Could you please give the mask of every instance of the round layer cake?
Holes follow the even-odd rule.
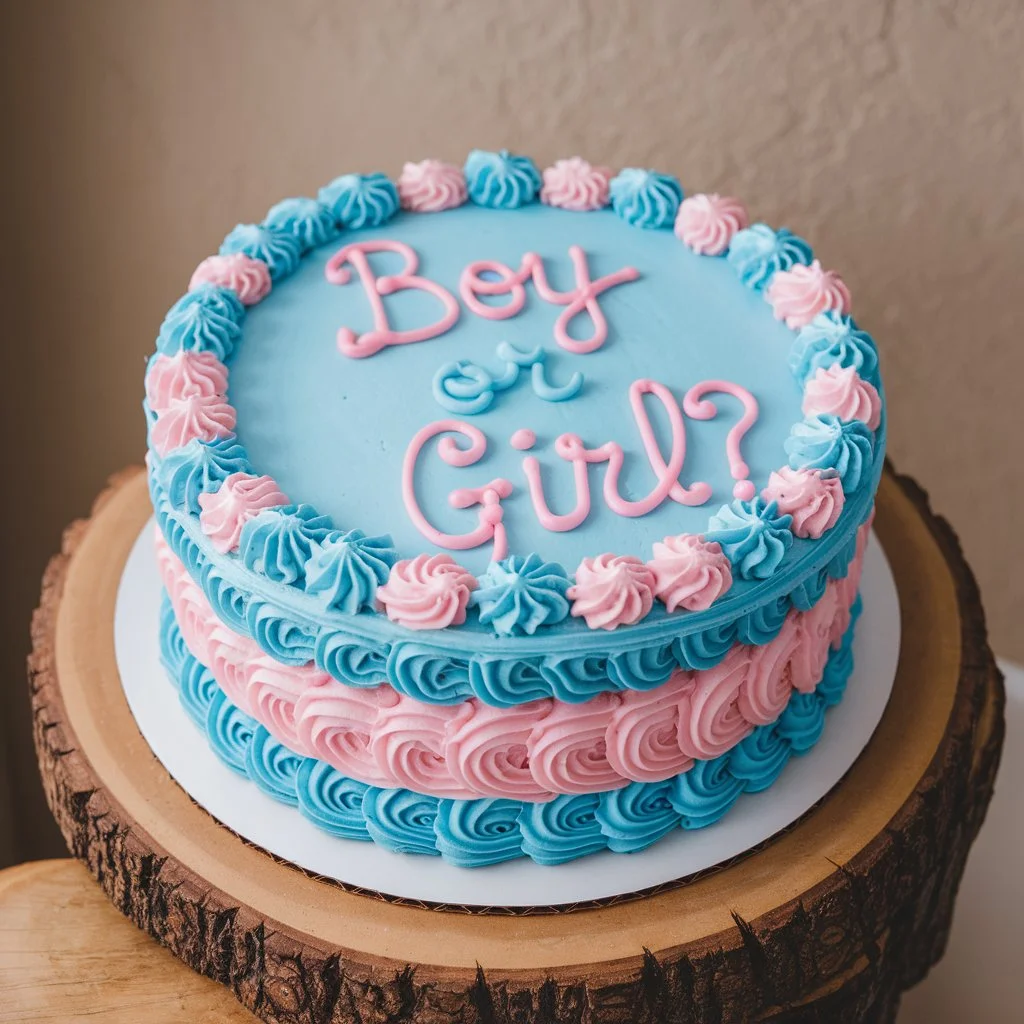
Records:
[[[541,171],[524,156],[473,151],[462,169],[431,160],[406,165],[396,182],[381,174],[340,176],[311,197],[282,200],[258,224],[236,225],[165,318],[146,377],[150,488],[159,526],[157,548],[167,598],[160,627],[165,664],[186,708],[225,762],[335,835],[477,866],[523,856],[551,865],[604,849],[633,853],[678,827],[699,828],[717,821],[743,793],[760,793],[817,740],[851,670],[860,567],[884,456],[885,413],[875,344],[851,317],[849,289],[796,234],[751,221],[738,199],[685,192],[675,177],[643,169],[609,171],[573,157]]]

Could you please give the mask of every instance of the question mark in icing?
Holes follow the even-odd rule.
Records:
[[[711,393],[727,394],[743,403],[744,415],[731,427],[726,440],[726,451],[732,477],[736,482],[733,489],[734,497],[743,500],[751,500],[756,492],[754,485],[748,478],[750,471],[748,464],[743,459],[741,453],[741,442],[756,421],[759,413],[759,408],[756,398],[745,388],[729,381],[717,380],[707,380],[690,387],[683,400],[683,409],[687,416],[699,420],[709,420],[719,413],[716,404],[704,397]]]

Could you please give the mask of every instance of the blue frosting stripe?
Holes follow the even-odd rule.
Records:
[[[208,561],[198,567],[197,572],[202,590],[210,602],[211,606],[219,618],[234,631],[243,634],[248,632],[246,612],[249,604],[249,599],[244,593],[229,583],[213,563]]]
[[[161,663],[176,684],[188,651],[175,618],[173,606],[167,593],[163,591],[161,595],[159,635]]]
[[[776,724],[780,738],[788,742],[794,754],[802,754],[811,749],[820,737],[824,729],[824,718],[826,706],[825,697],[815,692],[809,693],[794,693]]]
[[[522,856],[522,836],[518,822],[523,805],[514,799],[497,799],[461,800],[443,799],[439,801],[434,825],[437,851],[447,860],[459,866],[470,867],[491,865]]]
[[[606,849],[607,843],[596,814],[600,801],[599,794],[582,794],[578,795],[560,795],[545,803],[523,803],[518,825],[522,833],[522,853],[536,862],[545,865],[554,865],[567,862]]]
[[[435,797],[414,793],[408,790],[388,789],[369,787],[363,795],[362,809],[370,837],[380,845],[395,852],[438,855],[437,838],[434,827],[440,801]]]
[[[671,644],[659,646],[651,646],[620,652],[612,655],[608,660],[607,669],[611,682],[621,689],[647,690],[656,688],[666,682],[678,666]]]
[[[370,647],[360,639],[345,633],[324,629],[317,634],[314,650],[314,661],[317,667],[338,681],[347,685],[360,687],[377,686],[386,674],[388,649],[384,647]]]
[[[299,241],[303,254],[317,247],[324,245],[338,237],[340,233],[331,208],[316,199],[305,197],[293,197],[282,200],[270,208],[264,220],[264,225],[271,229],[291,234]]]
[[[354,229],[378,227],[390,220],[399,210],[399,198],[396,186],[382,173],[377,172],[366,175],[354,174],[342,175],[320,189],[318,195],[318,201],[329,209],[335,221],[343,228]]]
[[[729,754],[709,761],[697,761],[689,771],[673,780],[670,796],[673,806],[680,816],[683,829],[696,829],[706,827],[718,821],[733,805],[745,788],[744,780],[733,775],[729,768]]]
[[[460,663],[449,656],[442,649],[415,642],[400,642],[392,645],[386,663],[386,678],[398,692],[425,703],[436,704],[454,704],[472,696],[468,663]]]
[[[296,773],[297,803],[299,811],[316,825],[329,833],[343,838],[371,841],[362,809],[363,798],[369,787],[364,783],[347,778],[327,763],[311,758],[304,758]]]
[[[225,238],[220,247],[220,254],[225,255],[240,253],[266,263],[272,280],[277,281],[291,274],[296,270],[303,252],[302,241],[289,230],[281,230],[266,225],[252,224],[237,224]]]
[[[737,639],[740,643],[758,646],[764,645],[775,639],[781,630],[794,602],[788,597],[781,597],[775,601],[768,601],[756,607],[737,621]]]
[[[549,695],[549,690],[541,671],[540,662],[523,660],[514,661],[481,655],[473,658],[469,663],[469,684],[474,695],[487,704],[500,707],[510,707],[536,699],[543,699]]]
[[[794,693],[777,722],[758,728],[731,750],[713,760],[696,762],[690,771],[661,783],[635,783],[601,794],[563,795],[543,804],[503,799],[447,800],[399,789],[382,789],[346,777],[327,763],[295,754],[229,702],[207,669],[184,647],[176,620],[163,609],[160,618],[161,648],[182,653],[181,658],[168,659],[167,672],[193,722],[206,734],[212,750],[231,769],[249,777],[267,794],[295,807],[316,826],[338,837],[373,841],[392,851],[437,855],[464,867],[478,867],[526,855],[540,864],[555,865],[608,848],[621,854],[644,849],[677,827],[694,830],[719,821],[743,792],[763,792],[778,778],[791,756],[803,754],[820,738],[826,709],[840,700],[853,665],[852,641],[861,606],[858,596],[839,650],[831,650],[822,682],[812,694]]]
[[[207,716],[215,695],[219,690],[215,679],[208,669],[189,655],[181,664],[179,695],[180,702],[192,721],[201,728],[205,729],[207,724]]]
[[[631,783],[624,788],[601,794],[600,803],[595,813],[610,850],[619,853],[632,853],[646,848],[680,825],[681,813],[675,808],[671,796],[675,779],[657,783]]]
[[[478,205],[495,209],[510,210],[529,204],[536,199],[542,185],[542,178],[535,164],[527,157],[510,153],[505,149],[494,152],[472,150],[465,163],[464,170],[469,198]]]
[[[683,190],[678,180],[674,176],[640,168],[625,168],[610,181],[610,200],[614,212],[629,224],[642,228],[655,229],[673,227],[683,196]]]
[[[306,627],[290,618],[280,609],[267,602],[250,601],[246,614],[247,632],[265,652],[283,664],[297,666],[305,664],[314,659],[316,639]]]
[[[182,352],[209,352],[222,362],[228,361],[241,337],[241,324],[245,315],[245,308],[233,290],[204,283],[183,296],[170,308],[161,326],[156,343],[157,352],[169,356]]]
[[[789,742],[779,732],[777,723],[758,727],[728,754],[730,771],[733,776],[744,783],[744,791],[752,793],[760,792],[771,786],[785,768],[793,751]]]
[[[206,731],[211,746],[223,762],[239,774],[247,775],[247,765],[248,749],[258,725],[252,718],[230,703],[223,691],[217,687],[214,692],[206,713]]]
[[[246,773],[258,787],[269,795],[293,806],[298,804],[296,778],[303,758],[290,750],[272,736],[263,725],[258,725],[246,750]]]
[[[674,640],[672,644],[673,654],[680,667],[690,670],[702,670],[714,667],[722,661],[737,639],[739,630],[738,622],[729,622],[718,627],[704,630],[699,633],[685,635]]]

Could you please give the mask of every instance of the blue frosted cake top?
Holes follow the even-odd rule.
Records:
[[[540,172],[524,157],[474,152],[463,170],[434,161],[407,165],[396,183],[379,174],[339,176],[314,199],[285,199],[258,225],[238,225],[194,274],[189,293],[168,313],[146,378],[155,499],[222,571],[302,624],[313,614],[362,623],[381,618],[391,630],[469,630],[514,638],[621,629],[673,619],[657,636],[694,630],[711,616],[731,621],[784,594],[835,555],[867,514],[884,454],[884,415],[874,344],[849,318],[850,295],[839,276],[822,268],[802,238],[749,222],[741,203],[715,195],[688,195],[672,177],[634,168],[615,174],[573,157]]]

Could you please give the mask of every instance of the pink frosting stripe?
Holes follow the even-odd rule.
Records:
[[[461,168],[428,158],[418,163],[406,163],[396,184],[402,208],[417,212],[438,212],[465,204],[467,198],[467,187]]]
[[[541,201],[552,206],[580,212],[601,209],[609,204],[611,169],[592,165],[580,157],[558,160],[543,172],[543,184],[540,195]]]
[[[468,799],[487,796],[542,802],[558,794],[598,792],[618,788],[632,781],[660,781],[688,771],[694,758],[712,758],[730,749],[755,727],[775,720],[794,691],[811,692],[820,680],[830,647],[837,647],[850,623],[850,609],[857,593],[869,524],[858,533],[857,554],[846,579],[829,582],[823,598],[807,613],[792,611],[775,641],[761,646],[736,645],[718,667],[698,672],[676,671],[667,683],[652,690],[602,694],[579,705],[545,699],[509,708],[494,707],[474,699],[452,706],[427,704],[399,694],[386,681],[369,688],[346,687],[312,665],[285,666],[268,657],[252,640],[234,633],[217,617],[197,584],[159,536],[157,542],[158,566],[188,649],[208,668],[230,699],[293,751],[328,762],[345,774],[369,784],[404,788],[441,797]]]
[[[210,256],[201,262],[193,273],[189,285],[189,292],[206,283],[234,290],[243,305],[253,305],[264,299],[271,289],[271,279],[267,263],[241,253]]]

